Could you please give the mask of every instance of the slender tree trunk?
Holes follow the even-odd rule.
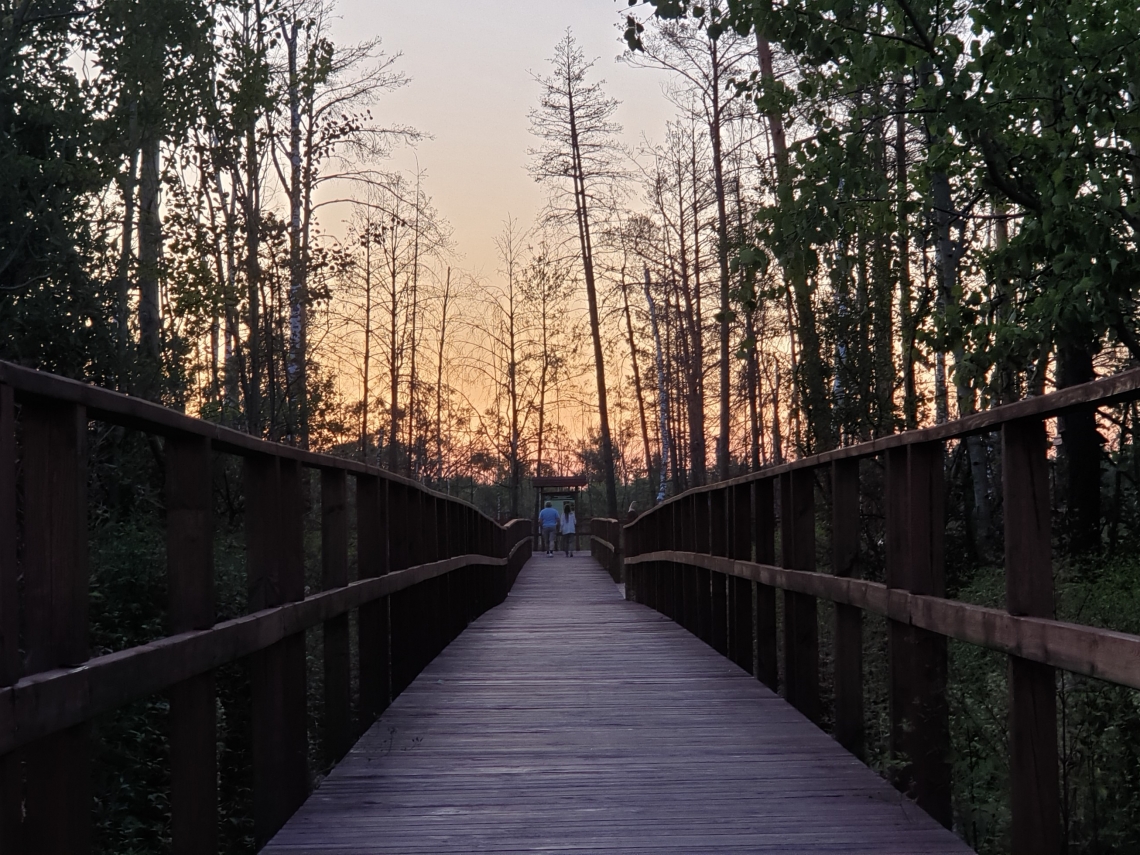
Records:
[[[245,224],[248,350],[248,376],[246,388],[246,415],[249,434],[260,435],[262,430],[261,396],[262,384],[261,337],[261,273],[260,254],[261,232],[260,187],[261,178],[257,136],[257,117],[252,115],[247,126],[245,137],[246,158],[244,182],[245,186]]]
[[[625,271],[623,267],[622,274],[621,290],[623,301],[623,308],[627,338],[633,372],[634,384],[638,407],[639,421],[643,443],[644,456],[649,488],[652,493],[655,478],[655,469],[652,456],[645,410],[640,371],[637,355],[636,343],[632,323],[628,291],[629,286],[625,278]]]
[[[903,391],[904,396],[903,413],[904,429],[916,429],[918,420],[918,400],[915,376],[915,348],[916,326],[913,315],[909,235],[909,218],[907,207],[909,196],[907,148],[907,126],[905,108],[907,100],[905,82],[901,74],[896,77],[895,131],[896,203],[898,272]]]
[[[588,197],[577,128],[577,119],[572,86],[568,86],[569,100],[569,115],[577,221],[587,294],[590,326],[593,345],[598,398],[601,450],[607,498],[607,513],[612,518],[617,518],[618,512],[615,468],[609,419],[603,348],[601,339],[600,320],[596,288],[590,229]]]
[[[550,359],[549,342],[549,301],[547,289],[543,288],[540,293],[542,350],[539,386],[538,413],[538,429],[535,470],[533,474],[541,476],[545,449],[546,401],[548,388]]]
[[[388,451],[388,471],[395,473],[398,467],[399,425],[399,356],[397,335],[399,299],[396,235],[392,234],[387,237],[392,242],[391,247],[392,256],[389,260],[389,297],[390,301],[389,322],[389,344],[390,366],[389,374],[390,416]]]
[[[509,302],[508,329],[509,360],[508,367],[508,395],[510,436],[509,441],[509,459],[510,479],[509,486],[511,519],[518,518],[521,486],[520,457],[520,407],[518,383],[518,371],[519,365],[516,334],[516,300],[514,276],[514,249],[512,244],[510,251],[511,255],[508,261],[508,298]]]
[[[649,313],[655,348],[657,376],[659,427],[661,447],[661,463],[659,483],[655,501],[659,503],[665,500],[670,458],[670,435],[669,400],[662,348],[662,342],[654,303],[651,292],[651,280],[649,271],[647,266],[644,270],[644,291]]]
[[[729,293],[728,222],[722,148],[722,121],[721,84],[718,43],[716,39],[711,39],[710,54],[712,69],[712,123],[710,127],[713,158],[714,185],[717,209],[718,243],[717,254],[720,280],[719,345],[719,431],[717,447],[718,476],[722,481],[729,478],[730,405],[730,332],[731,311]]]
[[[759,376],[757,366],[756,332],[754,322],[754,310],[750,308],[747,313],[746,320],[746,334],[752,343],[748,350],[747,375],[750,431],[750,465],[751,471],[755,472],[759,470],[761,465],[760,444],[762,411],[760,407],[759,396]]]
[[[1063,417],[1060,429],[1064,462],[1064,491],[1067,508],[1067,531],[1070,551],[1075,555],[1098,552],[1101,547],[1101,498],[1102,438],[1097,430],[1095,409],[1087,408],[1069,413]],[[1065,388],[1094,380],[1093,345],[1070,338],[1058,342],[1057,353],[1057,388]]]
[[[832,448],[835,442],[826,385],[826,374],[806,270],[805,261],[798,252],[783,261],[790,288],[790,297],[794,302],[799,324],[791,328],[797,332],[800,344],[800,357],[793,369],[794,386],[800,392],[792,406],[803,410],[811,436],[805,444],[807,450],[822,451]],[[778,195],[782,204],[790,203],[792,190],[789,161],[783,119],[778,113],[772,112],[767,115],[773,151],[776,160]],[[772,52],[768,40],[757,32],[757,49],[762,78],[768,81],[775,81]]]
[[[998,404],[1010,403],[1018,399],[1018,387],[1016,369],[1004,358],[997,368],[998,376]],[[996,313],[1007,316],[1001,320],[1012,320],[1014,314],[1013,297],[1008,279],[1000,274],[995,284],[996,300]],[[999,253],[1005,248],[1009,240],[1005,206],[996,201],[992,209],[995,216],[994,227],[995,250]]]
[[[120,359],[124,360],[123,369],[125,367],[130,339],[129,330],[129,303],[130,269],[135,238],[136,194],[139,168],[138,103],[136,98],[129,105],[128,129],[130,153],[128,169],[121,183],[121,191],[124,205],[120,252],[116,274],[116,309],[117,341]],[[127,390],[120,379],[120,392]]]
[[[286,429],[289,439],[298,441],[302,447],[307,447],[306,314],[305,265],[302,250],[302,216],[301,85],[298,64],[298,38],[302,23],[295,20],[290,23],[283,21],[281,25],[282,36],[287,48],[289,121],[288,155],[290,167],[288,194],[290,211],[289,226],[289,338],[286,371],[287,422]]]
[[[372,280],[371,259],[372,239],[370,224],[366,222],[364,239],[365,259],[364,284],[365,288],[364,339],[363,368],[363,386],[361,402],[360,457],[362,462],[366,463],[368,458],[369,432],[371,346],[372,330]]]
[[[416,412],[416,399],[419,308],[418,291],[421,232],[421,214],[420,179],[418,173],[415,200],[416,208],[413,237],[412,277],[410,301],[409,377],[408,382],[408,410],[406,447],[408,451],[407,473],[409,477],[415,477],[413,462],[413,450],[415,446]]]
[[[144,388],[147,396],[153,396],[157,391],[160,368],[160,272],[162,245],[160,207],[160,142],[157,129],[147,128],[143,135],[141,146],[141,175],[139,191],[139,306],[138,311],[141,351],[145,364]]]
[[[936,233],[936,252],[939,310],[944,322],[949,304],[954,298],[960,249],[952,240],[952,227],[957,216],[954,211],[949,178],[945,172],[934,172],[931,177],[931,197]],[[989,481],[985,449],[981,436],[971,435],[965,441],[971,476],[974,524],[977,551],[980,556],[987,556],[990,548],[992,525],[988,485]],[[967,383],[962,368],[965,356],[961,338],[956,335],[953,347],[955,362],[955,386],[959,417],[970,415],[976,410],[975,392]],[[943,353],[938,355],[942,358],[936,373],[936,394],[941,406],[940,421],[946,421],[945,405],[947,382]]]
[[[445,286],[442,298],[439,341],[438,346],[435,418],[436,446],[436,476],[438,481],[443,481],[442,420],[442,411],[444,370],[443,370],[447,330],[448,312],[451,295],[451,267],[447,266]]]

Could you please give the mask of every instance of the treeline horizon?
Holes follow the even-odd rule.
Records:
[[[453,230],[433,204],[426,178],[391,167],[392,148],[421,140],[422,131],[384,119],[383,95],[411,82],[377,39],[339,45],[330,36],[330,1],[110,3],[94,7],[16,6],[6,34],[7,259],[1,272],[4,357],[147,397],[275,440],[357,456],[431,484],[462,480],[501,485],[515,514],[526,476],[583,472],[605,485],[607,513],[618,514],[616,484],[644,483],[643,502],[785,459],[959,416],[1122,369],[1136,361],[1137,201],[1136,9],[1119,3],[1024,8],[977,1],[944,5],[720,2],[638,4],[615,32],[625,66],[663,71],[676,118],[634,151],[624,145],[601,70],[567,31],[533,81],[529,170],[550,201],[532,224],[503,216],[497,276],[477,279],[457,262]],[[1096,530],[1102,443],[1133,435],[1133,420],[1099,428],[1093,416],[1067,418],[1059,428],[1074,529]],[[960,448],[978,550],[993,536],[993,449],[976,436]]]

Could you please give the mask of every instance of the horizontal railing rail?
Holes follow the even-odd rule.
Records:
[[[1056,854],[1062,847],[1055,669],[1140,689],[1140,636],[1055,620],[1046,419],[1140,399],[1139,369],[930,427],[841,448],[676,495],[625,526],[623,540],[628,596],[679,622],[775,690],[781,680],[786,699],[815,722],[821,717],[818,598],[835,603],[832,629],[835,738],[859,757],[864,752],[863,612],[886,617],[889,643],[890,739],[894,783],[943,824],[951,825],[950,728],[946,695],[949,638],[1006,654],[1009,661],[1009,783],[1013,853]],[[945,443],[983,432],[1001,432],[1006,591],[1004,610],[973,605],[945,597]],[[860,556],[861,460],[882,460],[886,583],[853,578]],[[826,484],[831,504],[831,573],[816,572],[818,480]],[[783,663],[778,662],[777,591],[782,591]]]
[[[590,521],[590,535],[591,555],[611,576],[616,583],[624,583],[621,546],[622,532],[621,524],[617,520],[605,518],[595,518]]]
[[[1046,665],[1140,690],[1140,636],[1058,620],[1012,615],[1002,610],[938,597],[914,594],[875,582],[699,554],[668,551],[644,554],[626,559],[628,566],[651,565],[659,561],[682,564],[846,605],[951,638]]]
[[[174,853],[214,853],[218,846],[217,669],[235,662],[247,663],[251,689],[253,817],[255,845],[262,846],[307,797],[312,780],[308,767],[306,631],[319,628],[323,635],[323,755],[332,763],[467,623],[504,599],[531,551],[529,520],[499,525],[463,501],[360,462],[272,443],[129,396],[0,362],[0,850],[6,853],[90,851],[93,813],[91,721],[138,699],[162,693],[169,699],[170,831]],[[89,659],[88,434],[91,420],[121,426],[163,438],[168,603],[166,637]],[[218,454],[241,457],[243,468],[248,614],[217,623],[213,546],[212,460]],[[305,594],[305,469],[319,472],[321,590]],[[355,528],[357,580],[349,579],[351,529]],[[349,520],[348,477],[355,478],[355,520]]]

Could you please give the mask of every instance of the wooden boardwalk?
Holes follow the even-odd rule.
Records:
[[[609,577],[589,558],[536,556],[528,563],[506,602],[481,617],[423,671],[267,846],[266,853],[663,852],[900,853],[965,853],[969,849],[777,696],[680,627],[655,612],[621,599]]]

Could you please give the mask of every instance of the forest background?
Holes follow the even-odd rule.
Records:
[[[611,66],[584,52],[571,31],[549,49],[550,63],[524,76],[532,143],[522,161],[547,202],[531,221],[496,210],[495,271],[466,268],[453,230],[433,200],[430,167],[398,168],[427,133],[386,112],[384,96],[409,85],[396,44],[336,41],[332,0],[4,0],[0,36],[0,357],[138,395],[273,440],[363,459],[472,501],[496,517],[527,516],[531,476],[582,473],[592,480],[585,515],[616,515],[695,485],[1079,383],[1135,365],[1140,356],[1137,232],[1140,222],[1140,10],[1130,2],[751,2],[598,4],[610,19],[622,73],[656,70],[672,117],[629,146],[604,79]],[[1052,428],[1060,615],[1135,632],[1140,621],[1136,558],[1137,410],[1131,406],[1066,418]],[[146,557],[159,552],[161,448],[115,430],[92,437],[96,622],[108,650],[145,637],[155,622],[145,598],[162,598]],[[1140,852],[1140,704],[1135,693],[1063,678],[1065,823],[1072,852]],[[954,652],[956,829],[981,851],[1003,851],[1009,826],[1002,785],[1004,671],[976,652]],[[993,437],[977,436],[949,448],[951,594],[983,602],[1001,598],[1000,460]],[[149,732],[156,709],[139,709],[138,719],[107,726],[102,830],[109,851],[143,850],[162,814],[125,781],[140,755],[116,742],[116,728]],[[216,479],[232,545],[240,540],[241,494],[224,470]],[[876,507],[866,507],[866,576],[882,572]],[[237,778],[229,797],[234,852],[247,840]],[[237,719],[226,751],[241,752]]]

